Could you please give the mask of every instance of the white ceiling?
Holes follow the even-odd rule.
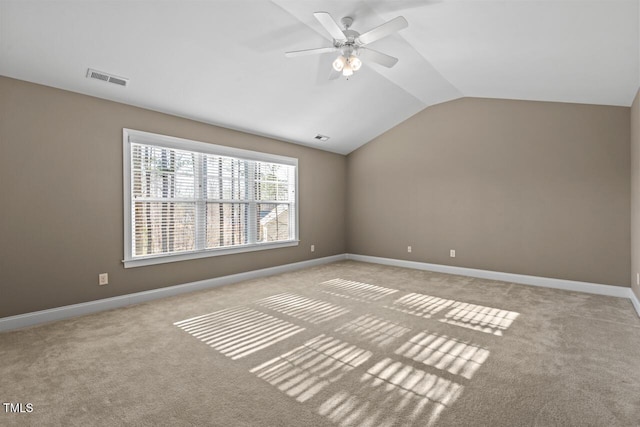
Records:
[[[630,106],[639,85],[639,0],[563,1],[396,0],[392,1],[236,0],[214,1],[50,1],[0,0],[0,75],[12,77],[344,154],[352,151],[426,107],[461,97],[483,97]],[[326,10],[337,20],[346,15],[354,17],[353,30],[363,32],[401,14],[409,21],[409,27],[390,37],[372,43],[370,47],[400,58],[392,70],[366,63],[351,79],[327,80],[335,53],[286,59],[283,52],[331,45],[331,41],[311,13]],[[125,88],[85,78],[87,67],[130,78],[130,86]],[[332,137],[326,142],[315,141],[317,132]]]

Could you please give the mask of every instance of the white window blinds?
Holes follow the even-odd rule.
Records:
[[[125,192],[127,210],[124,221],[130,229],[125,234],[125,262],[153,258],[155,263],[164,261],[158,259],[176,255],[184,255],[180,259],[194,258],[185,255],[211,256],[236,251],[263,249],[275,244],[297,241],[296,188],[297,160],[276,156],[134,131],[125,130],[125,181],[131,189]]]

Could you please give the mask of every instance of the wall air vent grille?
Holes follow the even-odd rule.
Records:
[[[115,77],[109,77],[109,82],[112,83],[117,84],[122,86],[126,86],[127,84],[127,80]]]
[[[104,81],[108,81],[109,77],[107,75],[92,71],[90,77],[96,79],[102,80]]]
[[[129,79],[112,75],[107,73],[91,69],[88,69],[87,72],[86,77],[103,81],[115,84],[122,86],[127,86],[129,82]]]

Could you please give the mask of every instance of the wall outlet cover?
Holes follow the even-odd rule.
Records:
[[[103,273],[99,274],[99,285],[107,285],[108,283],[108,273]]]

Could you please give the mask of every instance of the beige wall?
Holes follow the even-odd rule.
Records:
[[[629,287],[630,250],[630,221],[629,108],[553,103],[465,98],[428,108],[348,156],[347,250],[352,253]],[[449,258],[449,249],[457,249],[457,258]],[[412,245],[413,253],[407,253],[407,245]]]
[[[640,287],[637,283],[637,274],[640,273],[640,90],[635,98],[631,108],[631,212],[631,278],[632,288],[638,298],[640,298]]]
[[[345,252],[625,286],[640,268],[640,197],[633,197],[640,187],[640,109],[638,97],[629,108],[466,98],[429,108],[346,157],[65,91],[0,77],[0,317],[153,289]],[[123,269],[122,131],[124,127],[299,158],[301,246],[129,269]],[[109,272],[110,285],[97,286],[97,274]],[[448,258],[449,249],[457,249],[457,258]],[[317,245],[315,254],[308,251],[311,244]]]
[[[147,110],[11,79],[0,77],[0,257],[0,317],[115,296],[336,254],[345,253],[345,198],[346,160],[343,156],[212,126]],[[300,246],[128,269],[123,269],[123,210],[122,131],[123,127],[299,158]],[[109,272],[109,286],[97,286],[100,272]],[[312,254],[309,247],[315,243],[316,251]]]

